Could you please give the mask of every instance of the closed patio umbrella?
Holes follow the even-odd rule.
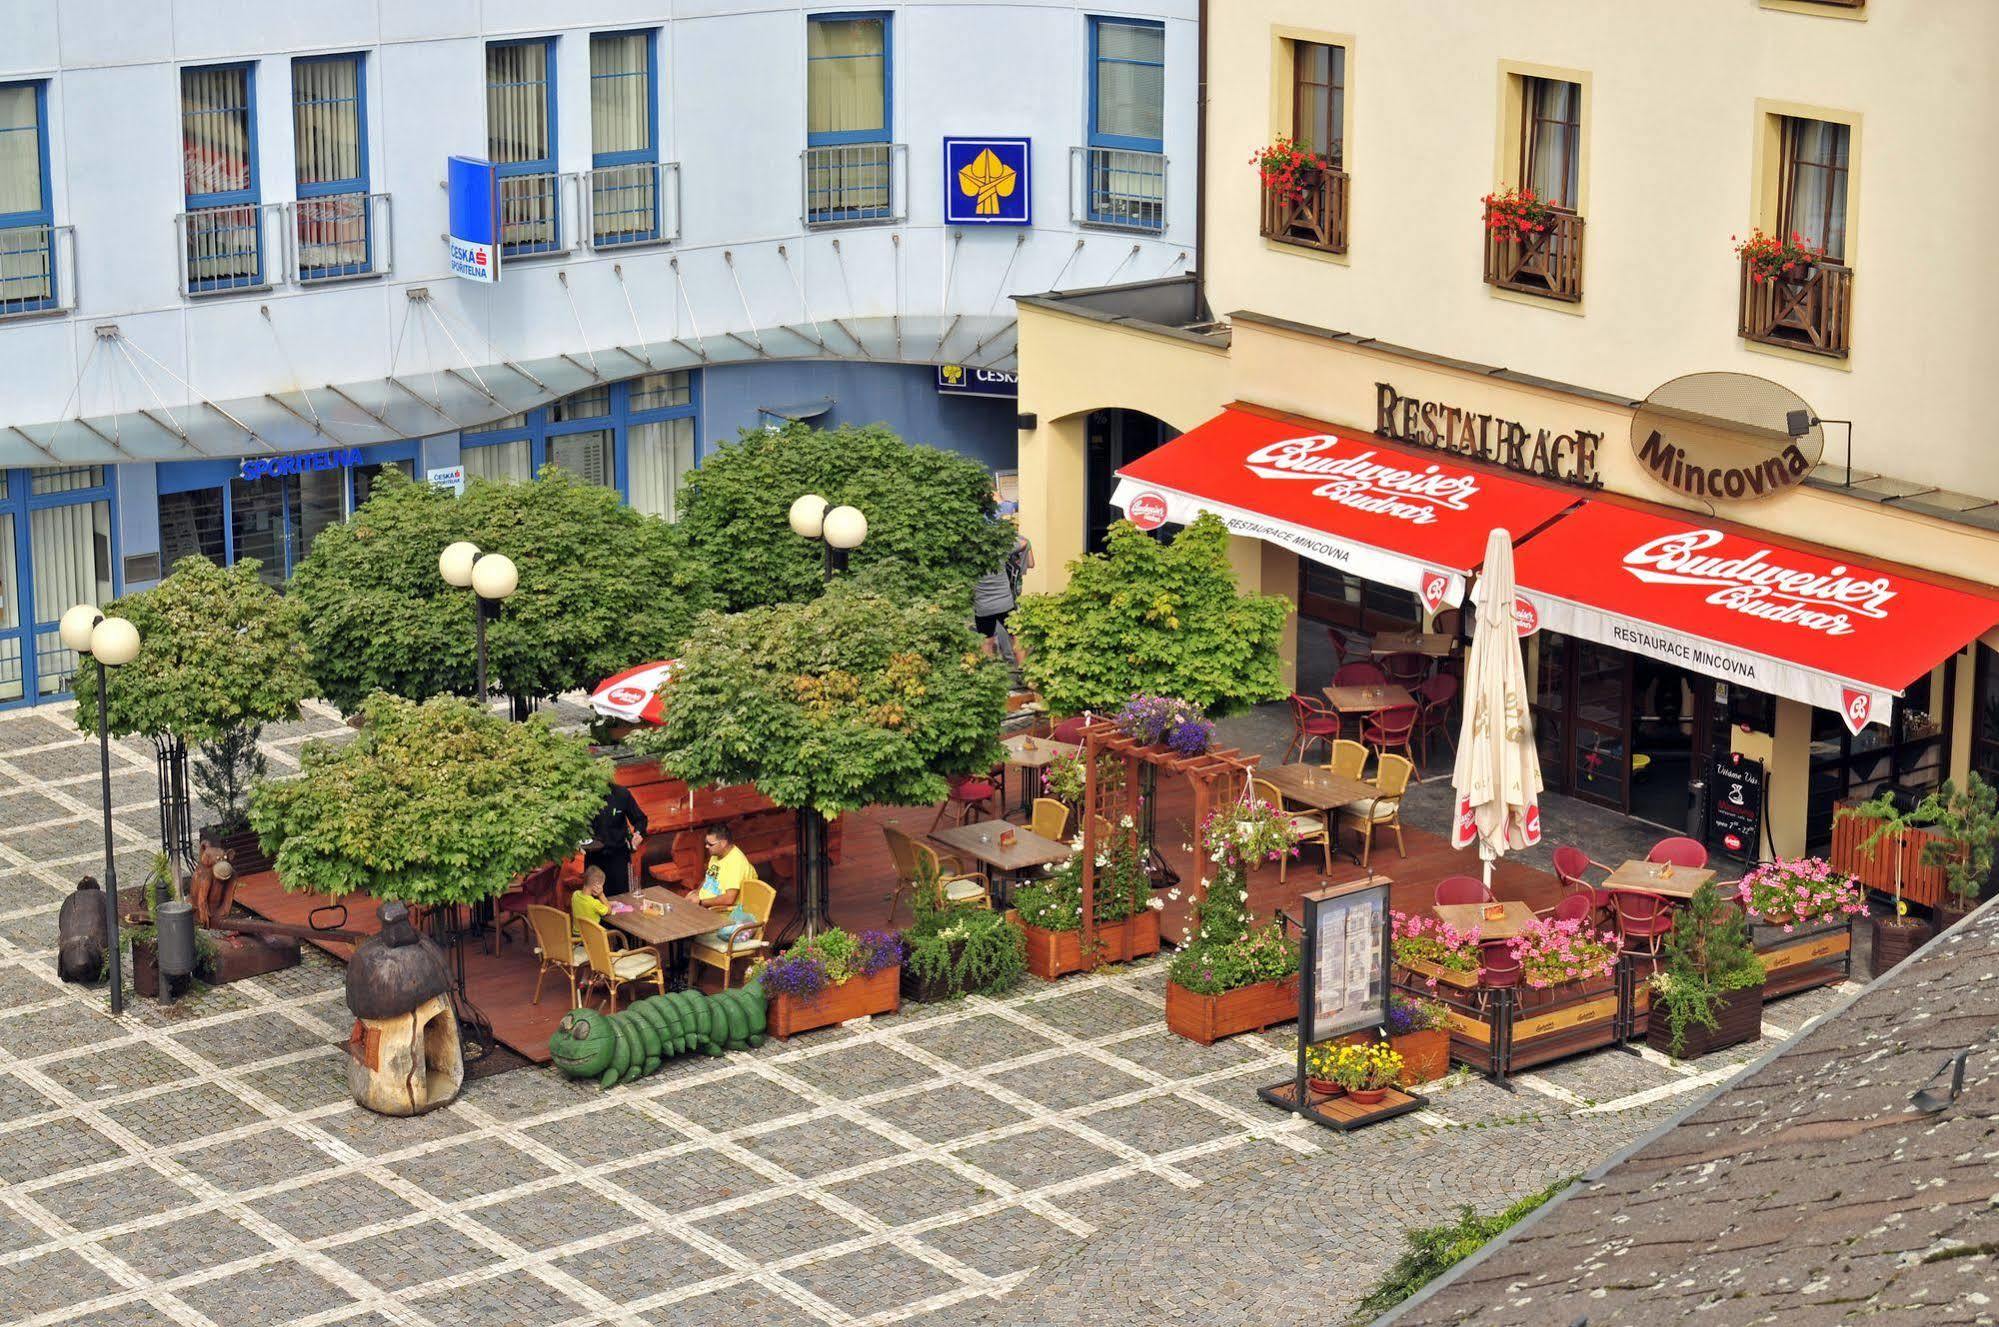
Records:
[[[1543,786],[1532,725],[1514,605],[1516,597],[1512,542],[1506,529],[1491,530],[1473,598],[1477,611],[1476,628],[1464,680],[1462,723],[1452,781],[1456,799],[1452,831],[1453,847],[1463,848],[1477,841],[1488,898],[1494,859],[1540,841],[1538,796]]]
[[[594,711],[604,717],[634,724],[644,723],[657,725],[664,722],[663,691],[678,669],[678,660],[667,660],[640,665],[614,675],[600,682],[590,695],[589,702]]]

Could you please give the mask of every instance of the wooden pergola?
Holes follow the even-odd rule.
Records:
[[[1120,814],[1138,820],[1141,811],[1139,769],[1144,766],[1190,778],[1194,794],[1194,831],[1197,843],[1197,864],[1194,903],[1203,899],[1207,885],[1207,862],[1198,848],[1199,829],[1220,800],[1234,800],[1261,758],[1232,748],[1213,747],[1199,755],[1184,755],[1160,745],[1142,744],[1123,732],[1112,718],[1091,718],[1083,727],[1081,743],[1084,763],[1084,804],[1082,810],[1081,942],[1085,955],[1096,954],[1097,930],[1094,915],[1096,862],[1106,797],[1099,788],[1099,760],[1107,756],[1119,762],[1123,772]]]

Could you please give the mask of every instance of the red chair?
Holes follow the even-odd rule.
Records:
[[[1614,919],[1624,952],[1643,952],[1652,958],[1658,955],[1663,939],[1673,928],[1674,916],[1671,902],[1663,896],[1645,891],[1620,888],[1610,891]]]
[[[1669,863],[1674,866],[1698,869],[1704,867],[1708,860],[1708,851],[1699,841],[1686,837],[1668,837],[1655,844],[1648,854],[1647,861],[1653,863]]]
[[[1552,911],[1552,918],[1557,921],[1569,921],[1588,922],[1595,913],[1594,891],[1586,889],[1564,896]]]
[[[1074,745],[1080,744],[1083,739],[1083,731],[1087,720],[1081,715],[1068,718],[1055,725],[1051,733],[1051,741]]]
[[[1344,633],[1335,627],[1327,626],[1327,633],[1333,656],[1333,663],[1336,669],[1344,664],[1351,647]]]
[[[1590,868],[1607,869],[1590,859],[1585,851],[1572,845],[1558,845],[1553,852],[1553,864],[1555,872],[1565,887],[1572,892],[1585,892],[1590,896],[1593,909],[1609,917],[1611,907],[1610,890],[1592,887],[1583,874]]]
[[[1418,733],[1425,764],[1429,756],[1428,745],[1432,732],[1443,736],[1455,752],[1455,728],[1451,721],[1451,711],[1460,689],[1460,679],[1449,674],[1439,673],[1432,676],[1416,689],[1415,695],[1419,702]]]
[[[1333,680],[1333,686],[1352,686],[1385,685],[1388,679],[1381,668],[1370,662],[1356,662],[1341,665],[1336,671]]]
[[[1486,998],[1489,990],[1518,987],[1522,978],[1522,966],[1505,941],[1487,941],[1480,944],[1481,966],[1478,978],[1482,999]]]
[[[1413,749],[1414,733],[1419,710],[1415,705],[1390,707],[1376,712],[1364,719],[1361,730],[1361,740],[1376,751],[1377,756],[1390,749],[1400,749],[1414,765],[1417,758]]]
[[[491,933],[491,952],[497,953],[504,940],[505,929],[511,923],[518,923],[526,940],[532,941],[532,924],[527,912],[530,906],[555,906],[558,879],[561,869],[560,863],[551,863],[527,873],[514,885],[495,900],[495,923]]]
[[[965,775],[953,779],[946,799],[940,806],[927,833],[935,831],[947,813],[956,808],[959,824],[967,823],[974,809],[985,812],[989,818],[997,816],[995,805],[998,792],[995,782],[988,776]]]
[[[1289,697],[1294,723],[1293,740],[1287,748],[1286,761],[1302,758],[1313,742],[1330,743],[1341,736],[1341,720],[1339,715],[1324,704],[1294,691]]]
[[[1431,671],[1431,661],[1427,656],[1414,652],[1398,652],[1385,657],[1381,662],[1382,671],[1391,682],[1413,688],[1427,679]]]
[[[1436,884],[1434,901],[1436,905],[1476,904],[1486,901],[1487,895],[1481,879],[1463,875],[1454,875],[1443,878]]]

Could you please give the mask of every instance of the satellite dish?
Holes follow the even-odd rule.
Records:
[[[1632,422],[1632,445],[1641,469],[1654,480],[1685,495],[1713,501],[1754,501],[1796,485],[1818,465],[1825,449],[1822,428],[1814,410],[1790,388],[1754,375],[1730,372],[1702,372],[1677,377],[1652,392],[1638,408]]]

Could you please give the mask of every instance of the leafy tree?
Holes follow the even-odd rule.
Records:
[[[489,673],[500,688],[517,696],[544,696],[589,686],[626,666],[672,656],[698,612],[712,603],[706,570],[673,526],[625,507],[614,491],[589,484],[551,465],[530,483],[471,482],[463,497],[386,471],[351,521],[322,531],[292,581],[291,595],[305,611],[313,666],[325,697],[349,712],[376,689],[420,699],[443,691],[469,695],[475,686],[474,608],[470,592],[445,585],[437,569],[438,554],[454,540],[471,540],[486,552],[507,554],[519,568],[520,586],[488,629]]]
[[[363,703],[361,735],[347,744],[311,743],[303,749],[301,777],[259,785],[251,795],[250,819],[287,889],[339,897],[358,891],[420,905],[471,903],[497,896],[521,873],[573,852],[609,791],[610,772],[581,739],[556,733],[544,715],[516,725],[459,698],[436,696],[422,704],[380,692]]]
[[[749,429],[711,455],[684,482],[679,502],[680,525],[714,565],[716,586],[730,611],[815,597],[822,591],[821,546],[794,534],[787,523],[790,504],[802,494],[817,493],[834,505],[856,506],[868,519],[867,539],[850,557],[856,571],[894,562],[902,589],[924,596],[967,589],[975,578],[998,567],[1013,544],[1013,527],[993,518],[992,476],[979,463],[951,452],[906,442],[880,425],[819,430],[795,423],[775,433]]]
[[[888,597],[839,577],[819,599],[705,617],[683,645],[664,727],[633,733],[629,744],[659,755],[665,768],[695,784],[754,784],[776,804],[832,816],[872,804],[916,805],[939,802],[947,793],[947,776],[989,768],[1002,755],[997,736],[1007,692],[1005,669],[983,654],[960,616],[929,601]]]
[[[1138,694],[1166,695],[1188,701],[1217,717],[1285,695],[1277,650],[1291,605],[1280,596],[1239,595],[1227,555],[1229,534],[1219,518],[1204,513],[1166,544],[1119,520],[1110,530],[1105,554],[1086,556],[1070,563],[1068,586],[1057,594],[1024,596],[1008,625],[1025,651],[1023,676],[1059,714],[1114,710]]]

